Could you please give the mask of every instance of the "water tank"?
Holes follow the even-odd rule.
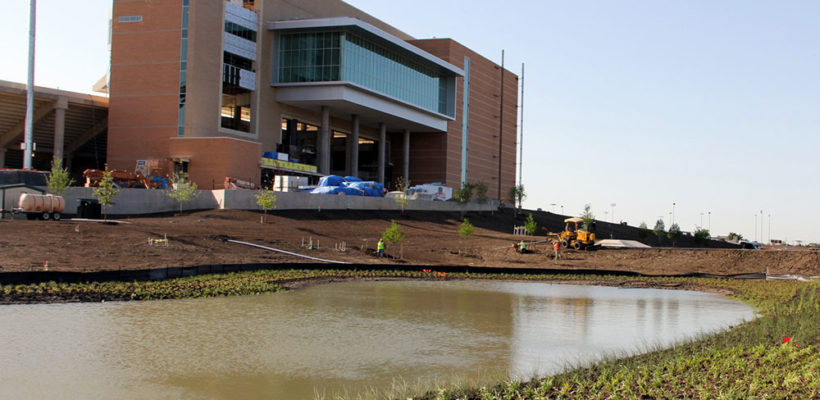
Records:
[[[36,194],[24,193],[20,195],[18,203],[19,208],[28,212],[63,212],[65,208],[65,199],[61,196],[55,196],[50,194],[46,195]]]

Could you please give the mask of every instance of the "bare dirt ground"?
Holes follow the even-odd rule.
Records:
[[[265,224],[260,223],[261,213],[247,211],[211,210],[176,216],[118,218],[123,224],[104,224],[99,222],[0,220],[0,272],[43,270],[46,262],[50,271],[95,271],[158,268],[202,265],[260,263],[297,265],[311,260],[231,243],[227,239],[246,241],[310,256],[362,264],[444,265],[560,269],[595,269],[637,272],[652,275],[703,273],[723,275],[769,272],[775,274],[820,275],[820,251],[746,250],[723,248],[721,243],[708,243],[709,248],[660,248],[633,250],[562,251],[560,261],[553,260],[551,247],[544,243],[543,228],[560,231],[562,216],[548,213],[535,213],[541,234],[529,238],[534,254],[517,254],[511,246],[523,237],[511,235],[513,225],[523,225],[523,216],[514,216],[509,209],[502,213],[467,213],[476,230],[470,238],[462,239],[457,232],[461,219],[458,213],[370,211],[305,211],[281,210],[267,215]],[[382,232],[389,227],[391,218],[398,222],[406,236],[400,244],[388,246],[386,259],[374,257],[376,243]],[[639,240],[636,228],[599,223],[599,236]],[[149,245],[149,238],[166,238],[168,247]],[[312,241],[319,249],[308,249],[302,245]],[[676,245],[690,247],[692,243],[682,239]],[[658,238],[639,238],[650,244]]]

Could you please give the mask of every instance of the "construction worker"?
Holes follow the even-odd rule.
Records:
[[[557,260],[559,259],[559,253],[560,245],[558,241],[557,240],[553,242],[554,254],[554,259]]]
[[[384,253],[385,247],[384,241],[381,237],[377,245],[377,253],[378,257],[384,257]]]

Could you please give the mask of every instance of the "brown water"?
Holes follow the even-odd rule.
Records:
[[[372,397],[372,390],[384,391],[402,385],[431,387],[452,380],[492,380],[508,375],[524,378],[558,372],[563,366],[587,363],[605,355],[633,353],[721,329],[755,317],[749,306],[715,295],[696,292],[510,282],[439,282],[401,281],[393,282],[357,282],[322,285],[296,291],[265,296],[102,304],[13,305],[0,307],[0,399],[48,398],[53,399],[127,398],[132,399],[307,399],[341,393]]]

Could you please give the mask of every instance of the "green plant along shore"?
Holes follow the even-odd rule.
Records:
[[[761,317],[725,332],[690,343],[629,358],[606,360],[590,367],[571,370],[561,374],[525,382],[510,381],[478,387],[440,387],[412,398],[419,399],[500,399],[621,398],[719,398],[734,399],[757,398],[819,398],[820,391],[820,282],[800,282],[685,278],[640,278],[616,276],[472,274],[444,274],[433,271],[411,272],[326,270],[322,271],[289,270],[285,271],[262,271],[220,275],[200,276],[149,282],[111,282],[78,284],[48,283],[29,285],[6,285],[0,288],[0,303],[36,302],[169,299],[272,293],[283,290],[290,284],[315,280],[396,278],[423,279],[480,279],[531,280],[586,284],[679,288],[726,291],[736,298],[756,307]]]

